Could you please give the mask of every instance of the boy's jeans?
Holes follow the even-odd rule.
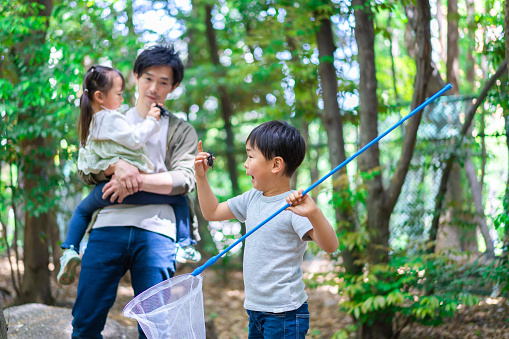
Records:
[[[177,242],[182,248],[197,243],[191,239],[190,228],[190,217],[189,208],[186,197],[181,195],[163,195],[142,191],[138,192],[128,196],[123,200],[123,204],[141,205],[160,204],[171,204],[175,213]],[[107,182],[104,182],[97,185],[83,201],[78,206],[74,212],[70,220],[65,240],[61,246],[65,250],[74,244],[74,249],[79,253],[79,245],[85,233],[94,211],[107,206],[117,204],[119,202],[111,203],[109,199],[102,199],[102,189]]]
[[[309,328],[309,318],[308,303],[306,302],[296,310],[279,313],[262,312],[246,310],[249,316],[249,339],[257,339],[261,338],[268,339],[304,339]]]

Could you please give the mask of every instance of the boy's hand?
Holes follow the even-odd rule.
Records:
[[[313,199],[307,194],[302,196],[303,189],[292,193],[286,198],[287,203],[291,206],[287,208],[287,209],[301,216],[306,217],[311,217],[316,214],[319,210]]]
[[[198,144],[198,154],[195,158],[195,175],[201,177],[206,176],[206,173],[210,168],[207,163],[207,158],[208,158],[210,154],[206,152],[203,151],[202,143],[201,139]],[[212,158],[215,159],[215,157]]]
[[[148,116],[154,117],[158,122],[160,119],[160,112],[161,112],[159,108],[157,106],[156,108],[156,103],[153,103],[151,108],[150,109],[148,113]]]

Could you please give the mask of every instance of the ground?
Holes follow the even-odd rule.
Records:
[[[500,298],[486,298],[477,306],[466,308],[460,308],[456,316],[437,327],[428,327],[417,325],[409,326],[404,330],[399,338],[460,338],[464,339],[475,338],[494,338],[498,339],[509,338],[509,306],[507,300]],[[248,318],[243,306],[244,293],[243,288],[242,271],[225,272],[212,267],[203,271],[203,292],[205,316],[213,319],[219,338],[247,338],[247,330]],[[309,306],[311,314],[310,329],[308,338],[332,338],[335,333],[343,329],[351,323],[351,318],[338,310],[339,295],[325,289],[307,289]],[[118,291],[117,299],[109,315],[113,319],[124,325],[136,325],[134,320],[123,317],[122,312],[123,308],[133,297],[127,275],[122,281]],[[10,295],[5,295],[1,305],[5,308],[12,304],[14,293],[8,263],[6,257],[0,257],[0,287],[8,291]],[[72,308],[74,300],[77,284],[64,287],[53,284],[53,293],[57,306]],[[304,272],[312,272],[321,270],[328,265],[326,261],[305,262]],[[195,268],[190,266],[185,266],[177,271],[177,275],[190,272]]]

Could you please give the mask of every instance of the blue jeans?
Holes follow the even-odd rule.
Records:
[[[73,339],[91,339],[102,338],[101,332],[104,328],[109,310],[115,302],[119,281],[129,269],[131,276],[131,282],[135,295],[173,276],[176,268],[175,258],[176,248],[173,239],[153,232],[130,226],[115,226],[94,229],[91,233],[86,251],[83,257],[82,266],[78,287],[76,300],[72,310],[73,320]],[[146,338],[139,326],[139,338]]]
[[[249,339],[288,339],[305,338],[307,332],[309,328],[309,318],[310,316],[307,302],[306,302],[296,310],[279,313],[262,312],[246,310],[249,316]]]
[[[176,230],[177,242],[182,248],[197,243],[191,239],[189,207],[185,196],[179,195],[172,196],[140,191],[128,196],[123,200],[123,204],[141,205],[162,204],[167,204],[172,205],[175,214],[176,222]],[[79,245],[87,229],[89,223],[95,210],[111,205],[118,204],[118,202],[113,203],[108,199],[102,199],[102,190],[106,182],[97,185],[87,197],[78,205],[71,218],[67,229],[66,238],[61,246],[64,249],[70,248],[71,244],[79,253]]]

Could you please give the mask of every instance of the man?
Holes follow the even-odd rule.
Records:
[[[137,206],[120,204],[105,208],[99,212],[93,226],[83,259],[76,301],[73,308],[73,338],[102,338],[101,333],[105,325],[108,312],[115,300],[119,281],[129,269],[135,295],[173,276],[176,267],[175,218],[171,205],[151,205]],[[121,160],[102,173],[87,176],[80,172],[80,177],[89,184],[95,184],[102,181],[109,181],[104,188],[104,198],[109,197],[120,202],[127,196],[140,190],[162,194],[188,194],[195,186],[194,163],[197,147],[197,135],[194,127],[170,114],[170,118],[160,118],[161,129],[150,138],[146,145],[149,157],[155,166],[154,174],[140,174],[137,168]],[[134,65],[134,72],[139,95],[136,107],[126,112],[126,117],[130,123],[135,124],[145,119],[152,104],[165,101],[168,95],[177,88],[183,77],[184,67],[174,47],[154,46],[143,51],[138,57]],[[140,338],[146,338],[143,332],[139,329]]]

